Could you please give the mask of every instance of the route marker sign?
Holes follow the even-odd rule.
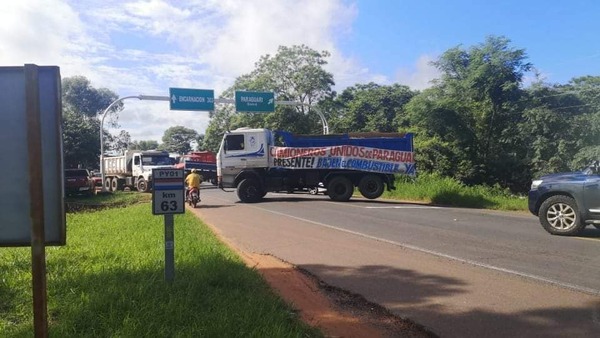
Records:
[[[242,91],[235,91],[235,99],[236,111],[241,112],[274,112],[275,108],[274,92],[264,92]]]
[[[181,110],[204,111],[214,111],[214,90],[179,88],[169,88],[170,106],[170,110]]]
[[[184,169],[153,169],[152,173],[153,187],[152,209],[154,215],[181,214],[185,212],[184,175]]]

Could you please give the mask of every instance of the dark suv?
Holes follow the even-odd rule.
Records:
[[[600,168],[597,160],[591,165],[582,171],[547,175],[533,181],[529,193],[528,205],[530,212],[539,217],[541,224],[545,230],[554,235],[577,235],[586,225],[591,224],[600,229]]]
[[[64,173],[65,177],[65,192],[67,195],[74,194],[78,194],[95,195],[95,186],[94,181],[91,175],[88,170],[84,169],[66,169]]]

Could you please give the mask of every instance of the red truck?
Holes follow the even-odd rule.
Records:
[[[179,161],[180,162],[174,166],[180,169],[184,169],[187,175],[192,169],[197,169],[198,173],[202,175],[204,181],[208,181],[215,185],[217,184],[216,154],[210,151],[194,151],[182,156]]]

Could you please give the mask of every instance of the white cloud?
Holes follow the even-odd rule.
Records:
[[[193,0],[187,1],[145,0],[124,1],[120,0],[23,0],[7,2],[0,13],[0,65],[21,65],[28,63],[59,65],[63,77],[82,75],[89,78],[95,88],[105,87],[115,91],[120,97],[141,94],[167,96],[169,87],[214,89],[217,96],[234,82],[236,77],[251,71],[261,55],[276,53],[278,47],[304,44],[316,50],[327,50],[332,54],[326,69],[334,74],[336,89],[341,90],[348,86],[371,81],[384,84],[390,81],[387,76],[373,73],[354,59],[344,56],[337,46],[340,38],[351,32],[353,23],[358,14],[357,7],[342,0],[261,0],[253,1],[231,0]],[[160,140],[165,130],[171,126],[182,125],[204,133],[208,122],[208,112],[176,112],[168,110],[168,102],[146,102],[127,100],[119,119],[122,129],[127,130],[134,140]],[[407,73],[410,81],[419,81],[427,72],[419,60],[416,73]]]
[[[418,59],[414,67],[410,69],[406,68],[403,68],[397,71],[396,76],[396,82],[402,84],[406,85],[414,89],[424,89],[432,86],[431,81],[440,77],[441,74],[438,69],[431,65],[431,62],[437,59],[429,55],[421,55]]]
[[[26,63],[49,64],[56,64],[78,52],[82,46],[89,43],[85,35],[85,29],[77,14],[67,4],[57,0],[30,0],[26,1],[12,1],[3,3],[0,15],[0,63],[6,65],[22,65]]]

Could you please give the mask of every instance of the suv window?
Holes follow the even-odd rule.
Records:
[[[89,176],[89,172],[85,169],[75,169],[71,170],[66,170],[65,173],[65,177],[84,177]]]

